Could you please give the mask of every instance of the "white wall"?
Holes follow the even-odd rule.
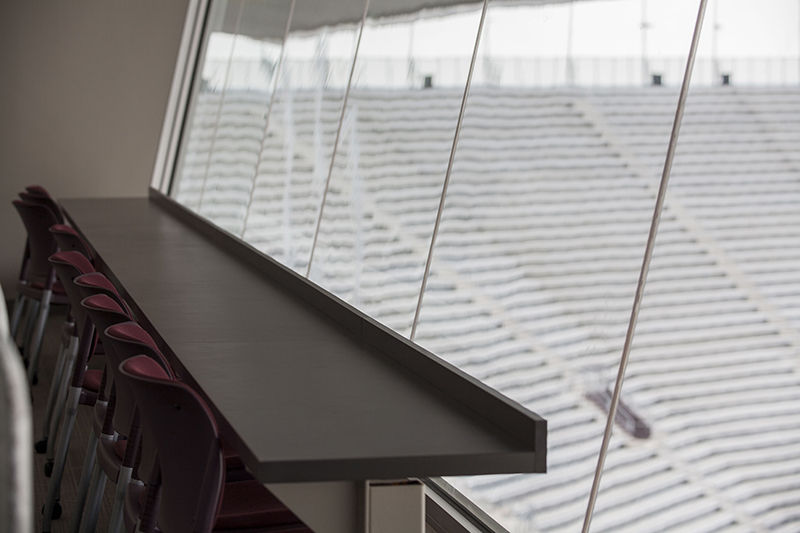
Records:
[[[146,195],[150,180],[188,0],[58,0],[50,2],[3,0],[0,4],[0,248],[0,280],[8,298],[13,297],[16,276],[24,244],[24,230],[10,202],[27,183],[43,184],[57,197]]]

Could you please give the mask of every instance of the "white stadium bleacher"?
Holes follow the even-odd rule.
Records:
[[[549,423],[548,474],[487,476],[448,480],[512,531],[574,532],[583,518],[607,413],[585,395],[609,387],[619,359],[677,99],[675,88],[535,89],[476,86],[468,104],[416,341],[545,417]],[[800,88],[706,87],[690,93],[622,399],[652,429],[649,439],[638,439],[618,428],[612,438],[592,531],[625,532],[799,531],[800,523],[800,193]],[[352,90],[310,278],[403,334],[409,334],[460,102],[460,90]],[[304,274],[341,107],[342,91],[279,91],[270,116],[269,135],[261,143],[269,98],[258,92],[200,93],[190,119],[172,195],[226,229]]]

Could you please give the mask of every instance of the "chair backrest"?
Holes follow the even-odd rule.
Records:
[[[42,204],[49,208],[54,214],[56,220],[63,223],[63,214],[58,204],[54,201],[45,188],[38,185],[27,186],[25,191],[19,195],[21,200]],[[20,283],[27,283],[26,274],[28,262],[30,258],[30,246],[27,238],[26,243],[21,264],[19,278]]]
[[[50,231],[53,235],[57,243],[58,247],[61,251],[68,251],[72,250],[80,252],[91,260],[94,256],[89,246],[78,233],[76,230],[63,224],[57,224],[50,227]]]
[[[33,469],[31,452],[33,428],[30,399],[26,376],[21,363],[21,358],[8,334],[8,324],[4,305],[0,303],[0,392],[0,462],[0,531],[33,531]],[[0,302],[5,301],[0,288]]]
[[[114,355],[113,346],[108,342],[103,333],[108,327],[116,323],[129,321],[130,317],[115,299],[106,294],[96,292],[82,299],[80,305],[102,341],[106,358],[106,369],[103,375],[104,384],[108,382],[112,383],[111,389],[102,388],[101,392],[109,390],[110,394],[108,398],[116,398],[114,402],[109,404],[107,414],[111,414],[115,417],[119,410],[119,396],[114,385],[113,370],[118,363]],[[111,434],[113,419],[107,416],[104,418],[103,433]],[[125,435],[132,422],[128,421],[125,426],[115,426],[122,429]],[[132,414],[126,419],[132,420]],[[82,288],[82,292],[87,290]],[[128,404],[133,403],[128,400]]]
[[[36,195],[46,196],[50,197],[51,196],[47,190],[43,186],[34,184],[32,185],[26,186],[25,191],[32,194],[38,194]]]
[[[13,204],[20,216],[27,232],[30,256],[25,267],[24,277],[30,283],[38,283],[44,286],[50,278],[51,267],[47,260],[57,249],[56,242],[48,228],[59,222],[50,209],[41,204],[14,199]]]
[[[119,368],[119,379],[127,383],[134,395],[139,409],[143,434],[141,455],[157,454],[157,466],[160,470],[160,500],[156,517],[159,528],[165,532],[173,533],[206,532],[213,528],[219,508],[224,477],[224,463],[217,427],[209,408],[199,395],[185,384],[164,377],[163,369],[147,356],[135,356],[124,361]]]
[[[117,380],[118,367],[126,359],[139,355],[146,355],[156,362],[170,379],[174,379],[175,375],[168,362],[161,353],[152,337],[135,321],[125,321],[110,325],[103,330],[103,341],[108,350],[108,367],[111,371],[111,376],[116,386],[116,405],[114,413],[114,426],[118,428],[129,428],[134,421],[136,403],[132,393],[125,383]],[[93,316],[93,311],[87,311]]]
[[[137,323],[131,320],[120,320],[121,315],[117,312],[108,310],[109,302],[103,300],[106,296],[97,295],[83,300],[82,305],[100,332],[107,354],[108,362],[107,366],[116,389],[116,403],[113,418],[114,427],[125,430],[133,425],[136,406],[132,393],[124,383],[117,382],[118,365],[126,359],[136,355],[146,355],[159,364],[164,370],[166,375],[174,380],[174,374],[170,366],[161,353],[152,337]]]
[[[98,293],[86,297],[80,301],[80,305],[87,314],[104,341],[103,332],[109,327],[119,323],[129,321],[131,318],[115,299],[103,293]]]
[[[34,203],[38,203],[50,209],[58,222],[63,224],[64,220],[63,213],[58,205],[53,198],[46,194],[32,193],[28,191],[18,193],[21,200]]]
[[[146,355],[158,363],[170,377],[175,378],[174,371],[158,347],[151,335],[135,321],[127,321],[108,326],[104,332],[109,341],[114,347],[115,356],[121,357],[117,364],[128,358],[138,355]]]
[[[80,303],[82,296],[80,289],[74,283],[74,279],[82,274],[94,272],[94,268],[90,261],[82,253],[75,251],[63,251],[52,254],[49,259],[49,263],[53,266],[70,302],[71,312],[78,326],[78,331],[83,331],[86,319],[85,313],[81,307]]]
[[[90,272],[92,273],[83,274],[77,277],[73,280],[74,284],[79,287],[82,297],[85,298],[97,294],[105,294],[115,300],[132,320],[134,316],[129,306],[119,293],[111,281],[103,274],[99,272]]]
[[[18,280],[19,283],[27,283],[26,274],[28,269],[28,265],[30,258],[30,247],[29,240],[26,238],[24,251],[23,254],[19,271]]]

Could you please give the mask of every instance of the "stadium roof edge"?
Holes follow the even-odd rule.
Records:
[[[365,6],[363,0],[340,0],[333,2],[320,2],[304,0],[297,0],[292,25],[292,31],[310,31],[326,26],[332,26],[359,23]],[[435,16],[461,9],[469,8],[482,3],[478,0],[371,0],[369,11],[370,18],[413,16]],[[238,33],[263,40],[273,39],[280,40],[283,35],[291,1],[274,2],[274,8],[270,10],[258,9],[241,17]],[[223,32],[235,34],[236,16],[229,13],[223,25]],[[513,2],[534,5],[564,3],[573,0],[528,0],[523,2]],[[492,3],[507,4],[512,2],[505,1]]]

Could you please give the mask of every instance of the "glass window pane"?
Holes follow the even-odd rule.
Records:
[[[257,157],[263,136],[282,45],[282,30],[277,13],[288,17],[289,0],[240,0],[213,4],[212,16],[224,9],[226,14],[219,19],[220,31],[212,31],[207,43],[202,71],[189,120],[177,175],[177,198],[235,235],[241,234],[256,168]],[[263,29],[252,22],[268,17],[272,18],[270,27]]]
[[[574,60],[588,38],[576,32],[594,31],[594,38],[612,46],[618,28],[592,29],[592,2],[537,7],[526,3],[491,3],[465,116],[416,340],[422,345],[545,417],[549,423],[548,474],[540,475],[483,476],[447,479],[510,531],[580,531],[607,413],[601,402],[616,374],[660,176],[630,162],[629,150],[610,133],[597,100],[629,104],[639,98],[656,98],[668,128],[678,92],[661,88],[587,89],[584,85],[608,85],[614,75],[612,62],[595,62],[596,78],[586,77]],[[631,507],[625,480],[634,487],[656,478],[658,489],[638,495],[650,509],[688,509],[698,489],[686,482],[690,473],[676,471],[671,457],[656,444],[642,449],[636,436],[618,429],[612,442],[594,524],[598,531],[613,531],[647,521]],[[691,239],[669,213],[665,217],[657,255],[668,258],[676,247],[689,246]],[[624,404],[638,414],[642,404],[634,391],[625,391]],[[617,2],[614,9],[638,12],[640,1]],[[638,42],[638,17],[626,16],[631,35]],[[653,122],[645,110],[628,118],[635,124]],[[670,258],[655,280],[687,259]],[[648,296],[661,291],[656,280]],[[687,51],[691,28],[681,44]],[[667,144],[660,143],[662,162]]]
[[[549,420],[549,472],[545,475],[479,476],[447,479],[510,531],[578,531],[582,521],[670,132],[698,1],[598,0],[548,3],[494,1],[489,9],[416,341]],[[623,412],[612,439],[592,531],[700,531],[790,528],[797,524],[798,363],[800,236],[798,232],[798,111],[796,58],[779,58],[796,32],[796,4],[712,0],[681,134],[622,399]],[[178,199],[305,275],[358,32],[358,25],[325,27],[294,22],[280,75],[276,72],[282,34],[289,1],[213,2],[173,188]],[[310,277],[316,282],[403,334],[409,334],[478,23],[478,4],[366,21]],[[296,13],[313,13],[318,3],[298,0]]]
[[[369,19],[365,27],[323,217],[311,276],[313,280],[399,332],[409,334],[447,165],[478,24],[480,11],[474,5],[394,19]],[[433,59],[440,54],[448,56],[447,62]],[[441,40],[443,34],[452,36]]]
[[[265,140],[260,157],[244,238],[262,251],[304,274],[307,266],[317,215],[326,178],[354,51],[358,26],[323,27],[312,31],[292,30],[285,46],[285,64],[281,73]],[[297,13],[314,9],[312,0],[297,0]]]
[[[230,2],[224,0],[211,3],[207,23],[208,27],[197,62],[198,66],[192,88],[192,93],[182,135],[182,139],[170,193],[180,202],[196,210],[199,206],[208,164],[208,155],[214,138],[219,107],[221,103],[226,70],[233,44],[231,29],[236,26],[238,12],[241,2]]]

